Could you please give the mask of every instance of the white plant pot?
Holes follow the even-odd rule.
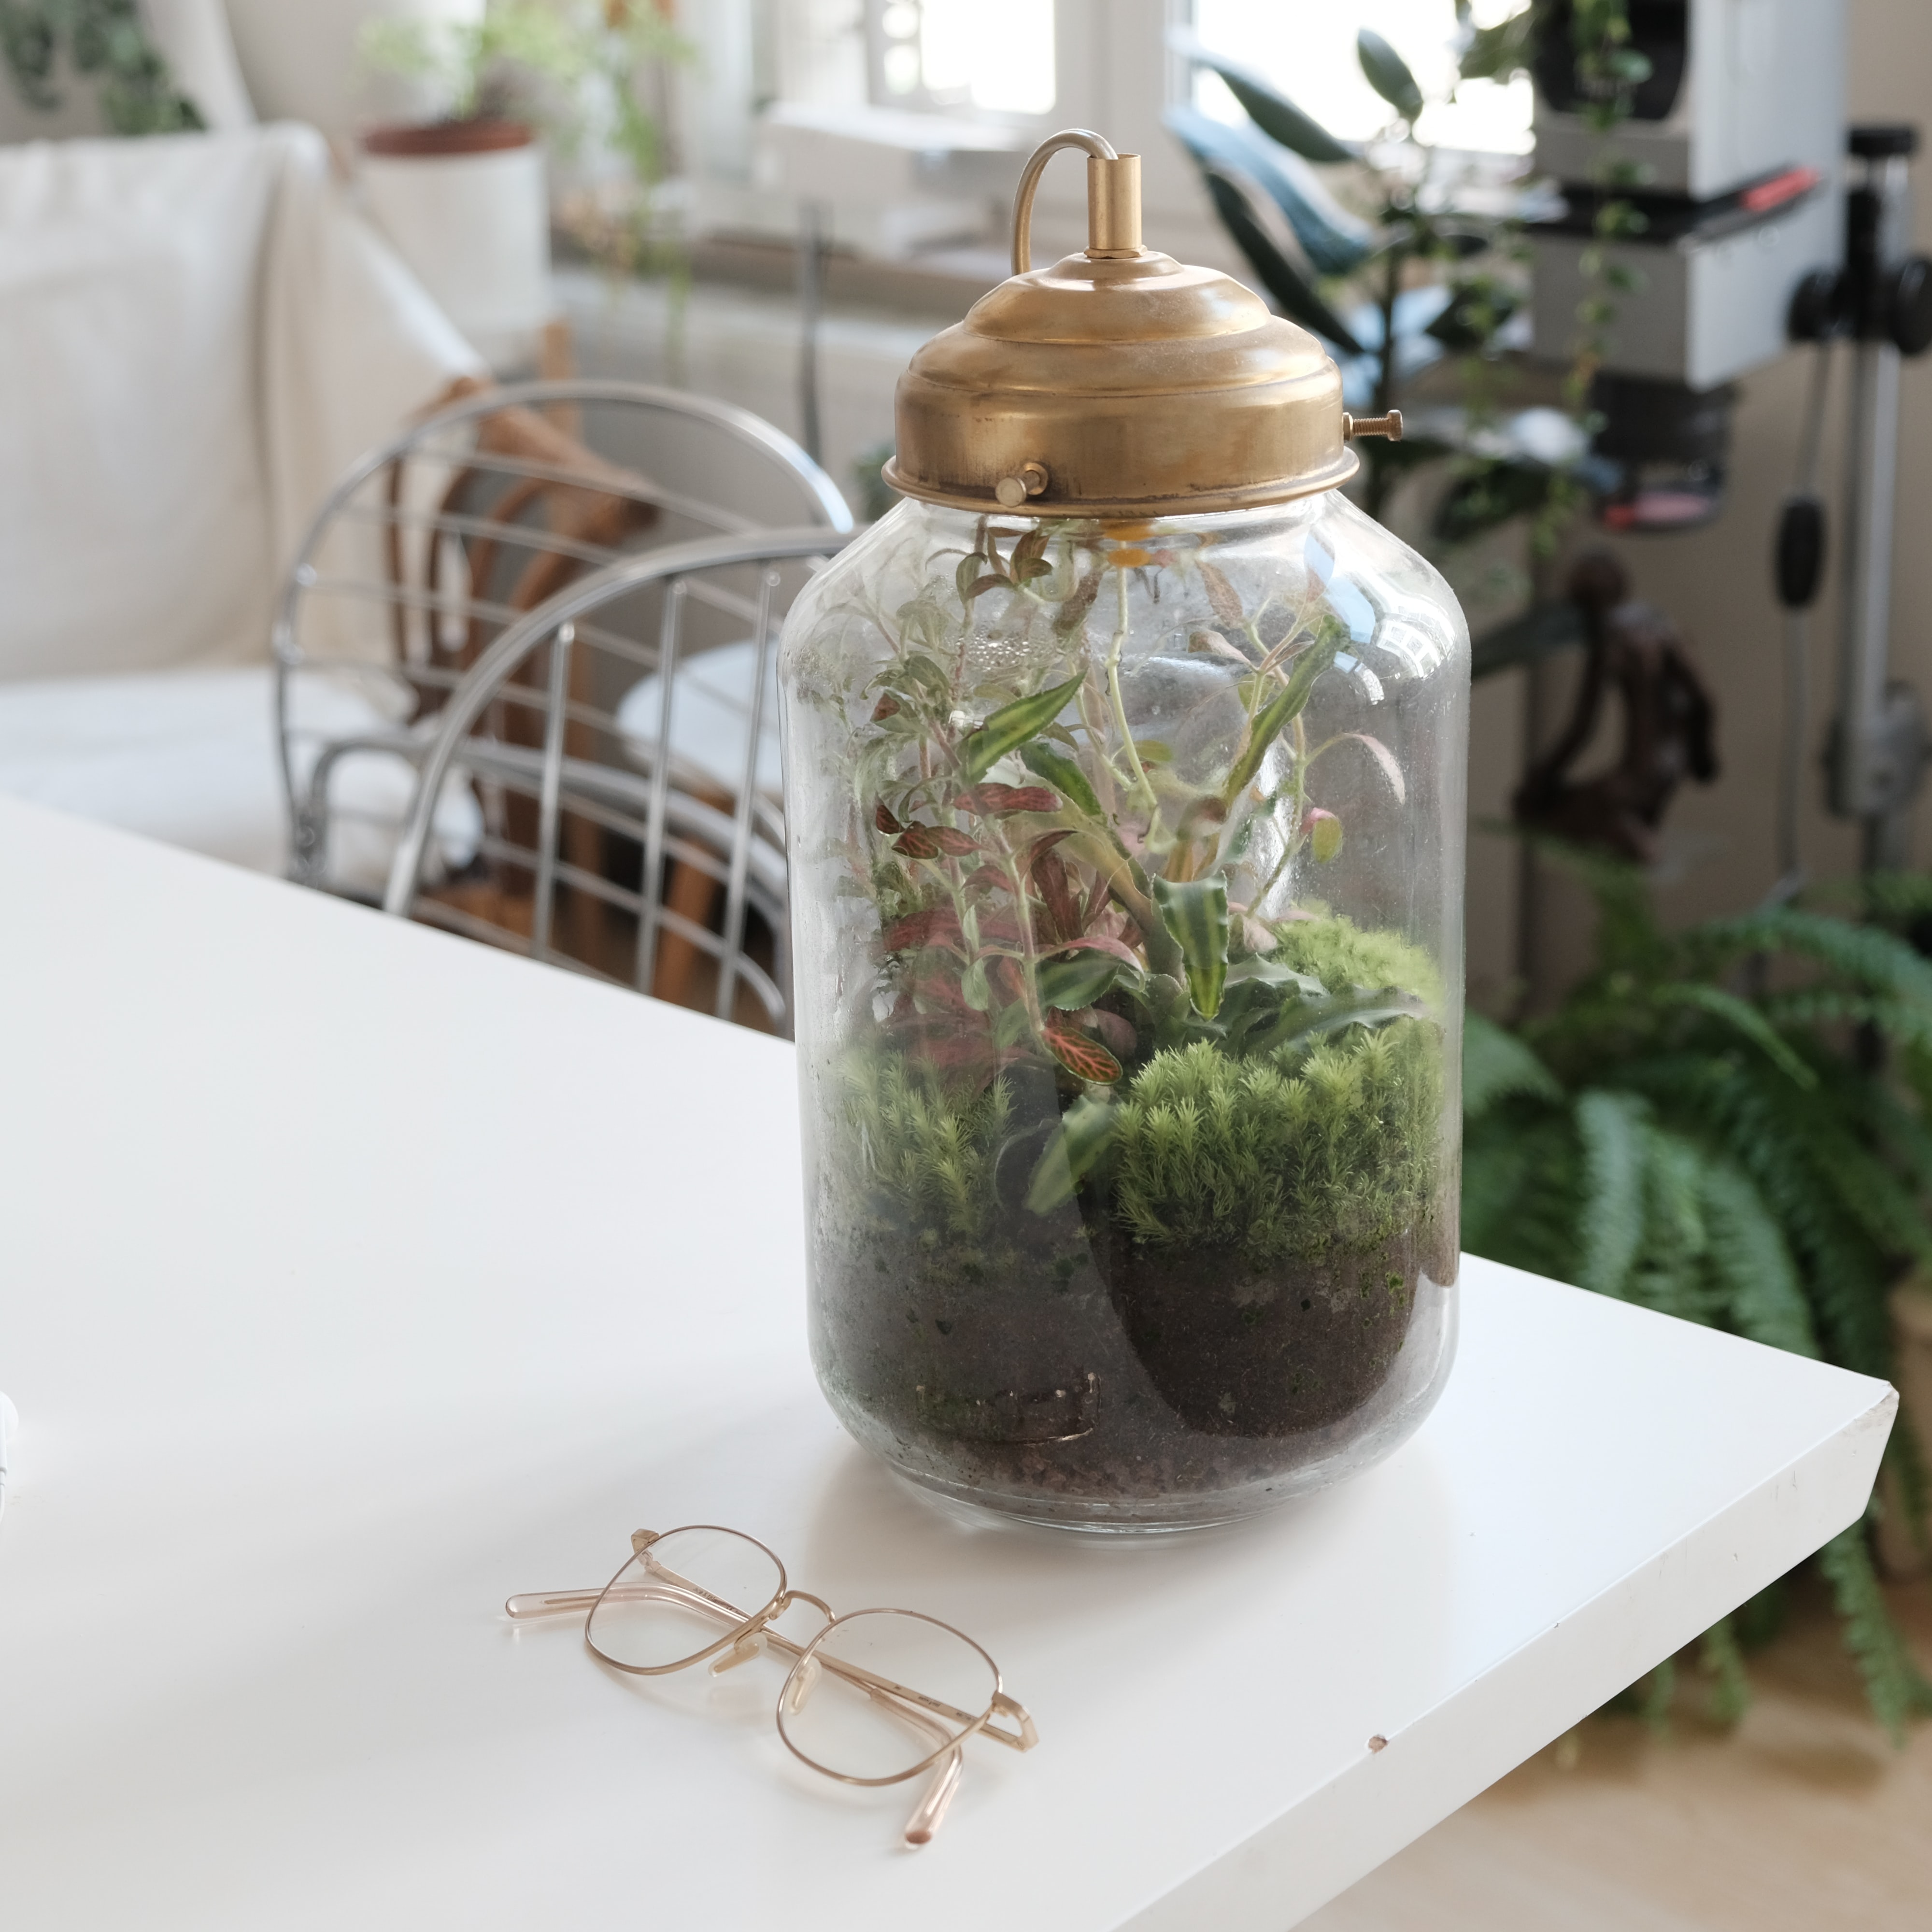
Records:
[[[478,152],[450,153],[364,152],[360,176],[368,210],[445,312],[493,368],[502,370],[531,361],[542,328],[556,311],[550,283],[548,206],[544,148],[532,138]]]

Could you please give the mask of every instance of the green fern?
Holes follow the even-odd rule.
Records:
[[[1932,1712],[1932,1685],[1918,1670],[1887,1612],[1872,1566],[1862,1525],[1856,1525],[1836,1536],[1820,1553],[1819,1562],[1831,1584],[1841,1622],[1845,1646],[1860,1671],[1874,1713],[1895,1743],[1902,1743],[1908,1718]]]
[[[1667,935],[1654,923],[1639,874],[1610,860],[1566,854],[1599,901],[1599,965],[1555,1012],[1510,1033],[1472,1021],[1466,1049],[1462,1235],[1468,1250],[1874,1376],[1894,1372],[1888,1291],[1904,1265],[1932,1259],[1932,967],[1898,932],[1804,906],[1767,910]],[[1875,1715],[1894,1734],[1932,1697],[1888,1618],[1859,1528],[1820,1554]],[[1742,1709],[1742,1663],[1726,1624],[1706,1635],[1701,1658],[1720,1713]],[[1928,1486],[1921,1446],[1902,1422],[1888,1451],[1916,1527],[1924,1533]],[[1880,880],[1868,888],[1868,910],[1894,924],[1932,914],[1932,884]],[[1668,1706],[1670,1680],[1653,1675],[1636,1702],[1653,1718]]]

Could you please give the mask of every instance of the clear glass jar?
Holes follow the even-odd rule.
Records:
[[[851,1434],[917,1485],[1022,1518],[1093,1529],[1167,1529],[1233,1518],[1348,1475],[1385,1455],[1418,1426],[1443,1385],[1455,1337],[1468,638],[1455,598],[1434,568],[1333,489],[1268,508],[1135,524],[970,512],[908,500],[822,572],[791,611],[782,656],[813,1360],[827,1399]]]

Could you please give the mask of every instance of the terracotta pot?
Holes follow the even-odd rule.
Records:
[[[367,154],[388,157],[445,157],[478,154],[530,146],[536,140],[535,130],[526,123],[506,118],[442,121],[436,123],[381,126],[368,130],[362,138]]]

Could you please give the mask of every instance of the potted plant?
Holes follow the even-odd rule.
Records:
[[[371,128],[363,135],[361,177],[370,210],[449,315],[493,363],[520,358],[553,310],[548,286],[550,204],[544,136],[573,152],[594,127],[635,181],[653,185],[659,160],[655,123],[637,96],[640,71],[649,62],[680,56],[683,44],[648,4],[572,4],[572,0],[494,0],[457,15],[411,14],[368,21],[358,38],[361,56],[370,70],[411,81],[435,106],[428,118]]]

